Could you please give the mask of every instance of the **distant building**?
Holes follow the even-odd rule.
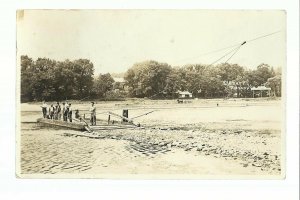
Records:
[[[271,88],[268,88],[264,86],[259,86],[257,87],[252,87],[251,89],[253,97],[253,98],[257,97],[261,97],[268,96],[269,98],[270,94]]]
[[[114,81],[117,82],[121,83],[125,83],[125,82],[124,78],[117,78],[113,77]]]
[[[128,88],[126,87],[124,78],[117,78],[113,77],[114,81],[115,81],[113,86],[113,90],[116,92],[121,91],[127,91]]]
[[[192,93],[191,93],[187,91],[178,91],[179,98],[192,98]]]

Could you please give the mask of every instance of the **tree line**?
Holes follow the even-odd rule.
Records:
[[[137,63],[127,70],[124,76],[126,89],[120,87],[119,83],[115,83],[110,73],[94,76],[94,65],[89,59],[83,59],[59,61],[46,58],[38,58],[36,61],[24,54],[21,58],[21,102],[46,100],[51,101],[71,99],[83,100],[84,99],[117,99],[122,97],[177,98],[177,91],[187,91],[192,92],[194,97],[205,98],[230,97],[236,94],[237,97],[251,97],[251,87],[256,86],[265,85],[272,88],[273,95],[277,96],[281,96],[281,70],[276,71],[267,64],[261,64],[254,70],[247,69],[236,64],[223,63],[215,66],[210,66],[199,64],[191,65],[187,65],[180,67],[173,67],[166,63],[162,63],[155,61],[146,61]]]
[[[94,67],[92,62],[87,59],[80,59],[72,61],[68,60],[62,61],[57,61],[46,58],[39,58],[35,61],[26,55],[21,56],[21,102],[46,100],[47,101],[57,101],[71,99],[78,99],[76,100],[95,98],[100,98],[104,97],[106,92],[112,90],[114,81],[110,74],[101,74],[97,77],[94,77]]]
[[[129,94],[133,97],[156,97],[160,96],[169,97],[176,97],[178,91],[188,91],[192,93],[194,97],[205,98],[232,97],[235,93],[236,97],[252,97],[251,88],[263,85],[271,87],[274,96],[281,96],[281,71],[280,67],[276,72],[274,68],[266,64],[261,64],[254,70],[247,69],[237,64],[224,63],[213,66],[204,65],[200,64],[186,65],[182,67],[172,67],[166,63],[160,63],[156,61],[146,61],[144,62],[136,63],[126,72],[125,77],[126,83],[129,88]]]

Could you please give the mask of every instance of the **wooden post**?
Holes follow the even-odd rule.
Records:
[[[110,115],[108,115],[108,124],[110,124]]]

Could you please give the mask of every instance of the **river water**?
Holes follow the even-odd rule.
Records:
[[[97,177],[121,177],[135,175],[144,175],[147,177],[160,177],[174,175],[181,175],[195,177],[198,175],[237,175],[264,174],[260,170],[254,167],[249,167],[245,168],[238,163],[232,160],[226,160],[222,158],[216,158],[212,156],[203,156],[196,152],[189,152],[176,148],[161,148],[151,149],[136,143],[124,140],[105,139],[95,139],[84,137],[75,137],[77,131],[49,129],[42,128],[35,124],[23,124],[21,144],[21,174],[44,174],[69,175],[72,177],[90,177],[95,175]]]
[[[110,178],[129,177],[142,175],[150,178],[154,177],[159,178],[166,177],[175,178],[177,177],[172,175],[182,175],[188,178],[195,178],[199,176],[214,175],[265,175],[266,173],[259,168],[250,166],[244,167],[239,161],[235,160],[200,154],[196,151],[186,151],[183,149],[174,147],[162,148],[154,148],[150,146],[143,146],[132,141],[103,138],[96,139],[84,137],[76,137],[77,131],[39,127],[35,122],[38,117],[41,117],[41,112],[38,104],[21,104],[21,138],[18,142],[18,146],[20,151],[20,163],[18,163],[21,175],[30,175],[34,174],[49,175],[63,175],[63,177],[108,177]],[[257,105],[253,103],[248,105],[243,102],[236,105],[220,105],[219,107],[212,105],[193,104],[189,106],[185,106],[174,104],[160,105],[160,108],[151,114],[138,119],[141,124],[157,125],[186,126],[186,124],[204,124],[206,128],[221,129],[232,129],[236,128],[246,130],[281,130],[283,115],[279,100],[275,102],[266,102],[262,105]],[[146,105],[142,104],[138,109],[130,109],[130,116],[137,116],[143,113],[153,110],[156,105]],[[98,105],[99,111],[114,107],[120,110],[115,110],[116,113],[121,113],[122,109],[129,106],[120,106],[116,104],[110,105]],[[88,106],[84,104],[75,104],[74,107],[84,108]],[[128,130],[123,134],[132,134]],[[241,143],[241,141],[237,141],[234,145]]]

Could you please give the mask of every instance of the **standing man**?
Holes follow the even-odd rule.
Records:
[[[42,108],[43,118],[47,118],[47,105],[45,101],[43,101],[43,103],[41,107]]]
[[[65,121],[64,112],[65,114],[65,102],[62,103],[63,108],[62,112],[63,116],[63,121]]]
[[[71,123],[72,121],[72,112],[71,103],[69,103],[68,112],[68,118]]]
[[[57,110],[58,112],[58,108],[57,104],[53,107],[55,107],[54,118],[56,121],[58,119],[58,115]]]
[[[50,119],[54,119],[55,106],[54,108],[53,104],[51,104],[51,107],[49,109],[49,115]]]
[[[68,103],[66,101],[65,106],[65,110],[63,116],[64,114],[64,121],[68,122],[66,121],[68,121],[67,118],[68,120],[69,107]]]
[[[96,107],[94,106],[94,102],[91,102],[91,106],[89,110],[91,115],[90,119],[91,125],[96,125]]]
[[[59,103],[60,102],[57,102],[56,109],[56,116],[57,120],[61,120],[61,107]]]

